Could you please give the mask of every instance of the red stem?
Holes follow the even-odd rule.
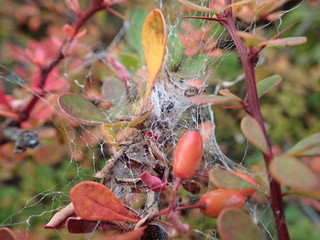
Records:
[[[207,203],[201,202],[203,203],[194,204],[196,205],[181,206],[176,208],[175,211],[184,210],[189,209],[198,208],[202,209],[200,208],[205,208],[206,204]]]
[[[153,220],[154,219],[161,216],[169,213],[172,212],[183,210],[196,208],[200,208],[200,209],[205,207],[207,205],[204,202],[203,203],[199,203],[194,205],[182,206],[175,208],[170,208],[170,206],[167,208],[160,211],[153,216]]]
[[[241,60],[245,76],[248,95],[247,105],[246,109],[249,115],[256,119],[260,126],[263,132],[266,141],[268,146],[268,153],[263,155],[268,173],[270,188],[270,196],[271,194],[270,202],[274,215],[276,223],[276,227],[278,235],[278,240],[289,240],[290,238],[287,227],[284,210],[283,201],[281,193],[281,187],[279,183],[272,178],[269,172],[269,165],[273,158],[270,140],[267,134],[264,124],[260,108],[259,100],[257,92],[255,74],[255,64],[253,60],[253,55],[248,55],[248,52],[241,39],[237,34],[237,30],[235,26],[231,8],[228,8],[225,13],[221,14],[221,19],[220,23],[226,28],[230,35],[240,55],[240,60]],[[231,4],[231,0],[225,0],[226,7]]]
[[[89,19],[97,12],[105,8],[104,0],[93,0],[91,4],[83,12],[79,14],[77,18],[72,25],[76,33],[71,37],[66,38],[63,43],[56,55],[48,64],[40,68],[40,80],[38,84],[38,87],[43,90],[48,76],[54,67],[58,65],[59,62],[65,58],[64,52],[66,52],[70,45],[73,41],[80,28],[84,25],[85,22]],[[33,97],[26,106],[19,114],[20,117],[18,123],[20,124],[28,119],[37,102],[39,101],[40,97],[44,97],[46,95],[45,91],[41,91],[44,93],[38,94],[34,94]]]
[[[177,177],[176,176],[175,182],[173,188],[171,199],[170,203],[169,204],[168,208],[162,210],[153,216],[153,218],[159,217],[159,216],[170,213],[170,212],[175,211],[176,207],[175,206],[176,200],[176,196],[178,188],[183,181],[181,178]]]
[[[171,200],[169,207],[169,209],[174,209],[175,207],[176,196],[178,188],[183,181],[180,177],[176,177],[175,182],[173,188],[172,196],[170,197],[172,197]]]

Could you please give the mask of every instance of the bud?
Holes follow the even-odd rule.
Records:
[[[167,187],[167,185],[159,178],[150,174],[148,171],[145,171],[139,176],[141,179],[149,189],[155,192],[160,192],[164,191]]]

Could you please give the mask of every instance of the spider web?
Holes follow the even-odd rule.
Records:
[[[159,150],[166,149],[161,152],[165,158],[170,160],[177,141],[182,133],[190,129],[196,129],[201,122],[210,121],[213,125],[211,138],[205,145],[204,163],[202,167],[204,172],[218,164],[229,170],[243,168],[241,164],[237,164],[228,158],[220,149],[215,134],[215,116],[215,112],[211,106],[198,106],[191,102],[185,93],[190,89],[187,80],[201,80],[204,86],[211,86],[211,94],[216,94],[220,88],[228,87],[238,83],[244,79],[241,75],[233,80],[226,80],[216,77],[220,67],[224,64],[227,58],[233,55],[234,49],[227,37],[226,31],[220,26],[206,21],[184,19],[185,14],[181,5],[176,1],[169,1],[160,0],[154,2],[154,7],[160,8],[164,14],[167,26],[168,43],[164,65],[160,73],[151,95],[150,103],[153,107],[150,117],[144,124],[144,129],[138,131],[130,138],[124,140],[137,143],[137,135],[142,142],[146,131],[150,131],[159,138]],[[51,120],[56,124],[57,128],[67,136],[71,155],[61,180],[26,201],[25,206],[10,216],[2,222],[0,226],[24,226],[27,230],[31,229],[33,219],[41,219],[44,223],[48,222],[54,213],[61,209],[69,203],[69,190],[77,183],[87,179],[94,179],[93,175],[99,172],[104,165],[112,156],[115,152],[100,132],[91,127],[80,125],[72,128],[61,115],[61,110],[50,102],[42,98],[41,100],[54,108],[55,118]],[[88,69],[86,78],[89,82],[94,81],[95,65],[102,62],[108,68],[109,66],[105,59],[106,54],[112,53],[115,47],[125,43],[128,32],[132,26],[125,22],[112,42],[104,49],[97,52],[91,51],[85,58],[80,69]],[[265,231],[269,239],[275,239],[273,229],[273,222],[269,205],[259,206],[255,202],[248,201],[246,207],[253,218]],[[84,80],[73,78],[77,70],[70,71],[67,60],[63,64],[65,80],[77,86],[80,92],[86,93]],[[181,38],[192,35],[195,30],[198,34],[199,46],[191,46],[199,49],[194,54],[186,53],[186,46],[182,43]],[[201,226],[192,230],[199,239],[216,239],[207,224],[200,224]],[[119,179],[112,179],[110,186],[119,197],[128,194],[130,188],[126,187]],[[117,108],[116,116],[128,115],[129,104],[125,93],[113,101],[125,107]],[[137,178],[139,171],[134,171],[122,163],[121,168],[115,170],[116,175],[124,176],[133,179]],[[7,79],[32,93],[32,89],[26,84],[26,80],[21,79],[12,73],[12,77]],[[79,156],[90,160],[90,174],[83,172],[82,167],[78,160]],[[39,214],[31,215],[26,219],[17,220],[22,213],[31,211],[39,207],[44,210]],[[220,54],[218,48],[212,52],[213,47],[209,46],[212,42],[223,43],[223,50]],[[144,149],[138,149],[135,157],[139,158],[142,165],[146,165],[143,154]],[[267,26],[257,26],[253,23],[245,27],[254,31]],[[65,181],[70,170],[77,172],[72,179]],[[204,6],[208,5],[209,0],[193,1],[193,2]],[[93,235],[88,233],[80,239],[91,239]],[[196,201],[200,197],[189,194],[189,198]],[[280,18],[275,24],[280,28],[282,22]],[[57,231],[60,239],[67,239]],[[204,12],[198,16],[207,16]],[[246,159],[245,149],[243,159]]]

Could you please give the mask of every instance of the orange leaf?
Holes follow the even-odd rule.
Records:
[[[74,206],[75,213],[80,217],[86,220],[103,221],[113,221],[136,222],[140,219],[138,216],[124,207],[124,206],[108,188],[101,184],[95,182],[89,181],[85,181],[78,184],[71,190],[70,195],[71,200]]]
[[[68,24],[65,24],[62,29],[65,34],[66,34],[70,37],[74,36],[76,32],[75,31],[73,27]]]
[[[146,102],[148,99],[158,74],[162,66],[164,59],[166,48],[167,36],[166,31],[166,27],[164,17],[159,9],[156,9],[150,12],[145,21],[143,26],[142,33],[142,43],[148,71],[148,82],[144,101]]]

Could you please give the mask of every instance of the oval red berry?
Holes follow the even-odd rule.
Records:
[[[187,179],[192,177],[195,173],[198,166],[201,160],[203,152],[203,143],[202,138],[199,132],[194,130],[190,130],[184,134],[177,144],[174,155],[173,172],[175,176],[183,179]]]
[[[246,200],[244,196],[240,193],[238,191],[232,190],[220,189],[216,189],[205,194],[200,198],[199,203],[204,203],[205,207],[201,210],[202,213],[207,216],[216,218],[223,209],[231,207],[242,208],[244,205]]]

